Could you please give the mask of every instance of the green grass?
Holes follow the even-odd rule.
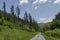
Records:
[[[53,30],[52,30],[44,32],[43,35],[45,36],[46,40],[60,40],[60,29],[55,28],[57,29]]]
[[[30,32],[22,30],[16,29],[12,28],[14,29],[11,29],[6,26],[1,26],[0,24],[0,40],[30,40],[33,36],[37,34],[36,32]]]
[[[5,20],[4,19],[2,23],[0,18],[1,25],[0,26],[0,40],[29,40],[38,33],[36,32],[30,32],[26,30],[23,30],[20,25],[11,23],[11,22]]]

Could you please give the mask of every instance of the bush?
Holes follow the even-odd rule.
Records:
[[[45,36],[46,40],[58,40],[59,39],[60,40],[60,29],[54,29],[56,30],[52,30],[44,32],[43,35]]]
[[[2,14],[0,12],[0,18],[2,18]]]
[[[4,18],[0,19],[0,25],[3,25],[4,23]]]

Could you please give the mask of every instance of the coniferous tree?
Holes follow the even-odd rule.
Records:
[[[25,12],[24,17],[24,21],[27,22],[28,22],[28,15],[26,11]]]
[[[20,12],[20,8],[18,7],[17,6],[16,11],[19,19]]]
[[[7,3],[3,2],[3,8],[4,14],[1,16],[5,17],[3,18],[7,20],[6,8],[6,4]]]
[[[29,15],[29,19],[30,25],[32,22],[32,17],[30,13]]]
[[[29,15],[29,19],[30,27],[28,28],[32,29],[32,17],[30,13]]]
[[[55,19],[53,19],[51,26],[50,30],[51,29],[60,28],[60,11],[55,17]]]
[[[12,16],[11,21],[14,22],[14,6],[12,4],[11,9],[11,14]]]
[[[34,18],[33,21],[33,30],[34,28],[37,32],[39,28],[39,27],[36,21],[35,20]]]
[[[14,6],[12,4],[11,9],[11,14],[14,15]]]
[[[1,9],[0,11],[1,13]]]
[[[2,18],[2,14],[0,9],[0,18]]]
[[[3,2],[3,8],[4,14],[6,11],[6,4],[7,3]]]

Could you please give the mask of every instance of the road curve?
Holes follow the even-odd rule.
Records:
[[[45,40],[44,36],[40,34],[38,34],[31,39],[29,40]]]

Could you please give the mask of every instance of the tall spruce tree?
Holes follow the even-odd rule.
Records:
[[[14,6],[12,4],[11,9],[11,14],[14,15]]]
[[[27,22],[28,22],[28,15],[26,11],[25,12],[24,17],[24,21]]]
[[[32,23],[32,17],[30,13],[29,14],[29,21],[31,25]]]
[[[11,8],[11,12],[12,18],[10,18],[13,23],[14,21],[14,6],[12,4]]]
[[[6,11],[6,4],[7,3],[3,2],[3,8],[4,14]]]
[[[5,20],[7,20],[6,9],[6,4],[7,3],[3,2],[3,8],[4,14],[1,15],[3,16]]]
[[[35,20],[34,18],[33,21],[33,30],[34,28],[37,32],[39,28],[39,27],[36,21]]]
[[[16,10],[18,17],[19,20],[20,10],[20,9],[17,5]]]
[[[33,28],[32,25],[32,17],[30,13],[29,14],[29,19],[30,27],[28,28],[32,29]]]
[[[53,19],[51,27],[51,29],[60,28],[60,11],[55,17],[55,19]]]
[[[7,3],[3,2],[3,9],[4,13],[3,15],[5,18],[6,8],[6,4]]]

